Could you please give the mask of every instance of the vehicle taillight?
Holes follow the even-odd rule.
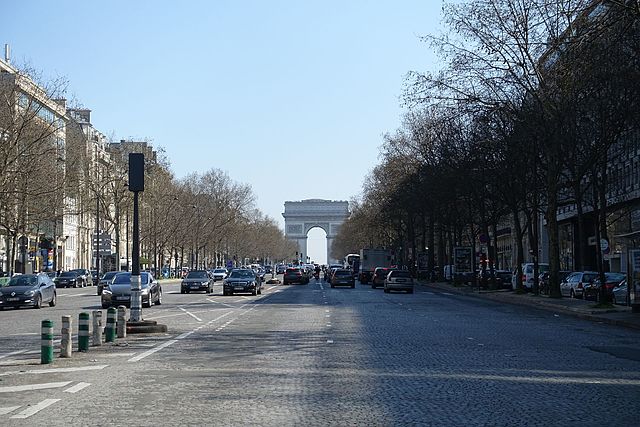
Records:
[[[583,286],[582,282],[579,282],[577,286],[577,288],[578,288],[582,289],[583,287]]]

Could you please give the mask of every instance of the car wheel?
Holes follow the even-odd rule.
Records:
[[[256,296],[257,294],[257,290],[254,288],[252,291],[252,296]]]
[[[372,283],[371,286],[372,289],[376,289],[376,285]]]
[[[331,284],[331,288],[335,288],[335,285]]]
[[[56,292],[54,292],[51,301],[49,302],[49,306],[51,307],[55,307],[57,298]]]
[[[102,308],[104,309],[108,309],[110,306],[110,304],[106,303],[102,303]]]
[[[153,295],[149,294],[148,299],[146,303],[143,302],[143,307],[150,308],[152,305],[152,296]]]
[[[412,294],[414,293],[413,289],[409,289],[408,291],[407,289],[407,293]]]
[[[257,295],[261,295],[262,294],[262,290],[260,288],[257,293],[259,294]]]
[[[570,298],[576,298],[575,293],[573,289],[571,289],[570,292]]]
[[[97,290],[97,295],[100,296],[102,292],[102,289],[98,287]]]
[[[155,303],[157,305],[161,305],[162,303],[162,291],[159,291],[158,294],[157,299]]]
[[[387,290],[385,287],[384,292],[385,293],[389,293],[390,292],[388,288]]]
[[[40,309],[42,306],[42,300],[40,295],[37,295],[37,296],[34,303],[34,308],[36,309]]]
[[[184,294],[185,292],[184,288],[183,290],[182,288],[180,291],[181,294]]]
[[[355,284],[353,284],[350,286],[353,290],[355,288]]]

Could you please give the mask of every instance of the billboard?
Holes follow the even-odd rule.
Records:
[[[453,258],[456,273],[466,273],[473,272],[473,265],[472,261],[473,253],[472,247],[454,247]]]

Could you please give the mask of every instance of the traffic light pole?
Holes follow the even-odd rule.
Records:
[[[134,191],[133,204],[133,229],[131,279],[131,313],[130,320],[133,322],[138,322],[142,319],[141,300],[141,286],[140,269],[139,254],[140,250],[139,239],[139,222],[138,199],[138,191]]]

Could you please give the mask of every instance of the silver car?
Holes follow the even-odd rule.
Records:
[[[388,293],[392,290],[396,290],[405,291],[408,293],[414,293],[414,281],[412,277],[410,272],[406,270],[391,270],[388,274],[384,282],[384,292]]]
[[[37,309],[41,308],[43,303],[47,303],[52,307],[56,305],[57,298],[55,285],[49,276],[43,273],[37,274],[23,274],[12,277],[6,285],[0,288],[0,309],[7,307],[11,307],[30,306]]]
[[[591,282],[598,277],[598,273],[591,271],[585,271],[583,272],[575,272],[568,275],[560,284],[561,295],[573,298],[583,298],[584,294],[584,286]]]

